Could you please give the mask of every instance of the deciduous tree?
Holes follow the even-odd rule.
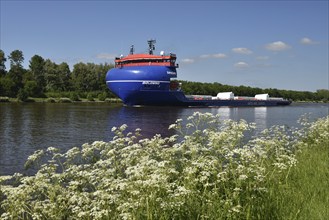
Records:
[[[37,86],[36,94],[33,95],[39,96],[42,95],[45,89],[46,82],[45,77],[45,71],[44,67],[45,63],[44,59],[40,56],[39,55],[35,55],[31,58],[29,68],[35,82],[36,82]]]
[[[6,73],[6,68],[5,64],[6,60],[5,54],[0,48],[0,77],[5,75]]]
[[[12,51],[9,57],[8,57],[10,61],[10,65],[12,69],[13,66],[21,67],[21,68],[23,67],[22,64],[24,60],[23,52],[19,50],[15,50],[13,51]]]

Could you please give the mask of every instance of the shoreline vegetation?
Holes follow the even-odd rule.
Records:
[[[17,103],[21,102],[28,103],[87,103],[85,102],[92,103],[92,102],[99,103],[122,103],[122,100],[118,98],[110,98],[100,99],[94,98],[90,99],[84,98],[79,98],[78,100],[69,98],[68,97],[54,98],[35,98],[29,97],[24,101],[18,100],[17,98],[1,97],[0,98],[0,103]]]
[[[19,50],[14,50],[6,57],[5,53],[0,48],[0,97],[16,98],[22,102],[36,100],[36,98],[69,98],[73,101],[78,101],[75,99],[95,99],[104,100],[107,98],[117,98],[107,87],[105,81],[106,73],[115,65],[106,63],[102,64],[86,63],[80,62],[74,65],[72,71],[68,64],[64,62],[57,64],[49,59],[45,59],[38,55],[34,55],[29,61],[29,65],[27,69],[23,68],[24,57],[23,52]],[[266,93],[271,97],[281,97],[292,101],[321,102],[329,102],[329,91],[327,88],[318,90],[314,92],[306,91],[301,91],[285,90],[273,88],[261,88],[239,85],[241,86],[234,86],[222,84],[218,82],[208,83],[194,82],[178,80],[182,85],[182,89],[186,95],[209,95],[216,96],[218,92],[232,92],[239,96],[253,96]],[[10,63],[10,68],[7,72],[6,65],[7,59]],[[4,101],[8,99],[0,99],[0,101]]]
[[[27,103],[87,103],[93,103],[91,102],[100,103],[116,103],[121,104],[123,103],[121,99],[117,98],[107,98],[103,99],[95,98],[82,98],[74,99],[66,97],[54,98],[37,98],[29,97],[24,101],[20,100],[17,98],[4,97],[0,97],[0,103],[20,103],[18,102]],[[325,101],[294,101],[294,103],[329,103],[329,102]]]
[[[32,176],[24,176],[18,173],[11,176],[0,176],[0,219],[289,219],[329,219],[329,212],[327,205],[329,201],[329,116],[311,122],[305,117],[300,119],[301,128],[290,128],[283,126],[274,126],[245,141],[244,134],[255,128],[255,124],[244,121],[220,120],[219,115],[195,112],[184,121],[179,119],[168,128],[176,131],[176,135],[169,137],[155,136],[151,138],[142,138],[140,128],[128,133],[126,125],[111,128],[115,136],[110,142],[97,141],[84,144],[80,147],[74,147],[66,152],[61,152],[56,148],[50,147],[46,150],[39,150],[29,157],[25,164],[26,168],[33,167],[38,171]]]

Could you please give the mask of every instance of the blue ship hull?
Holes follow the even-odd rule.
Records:
[[[106,77],[106,81],[108,88],[122,100],[124,104],[131,106],[140,105],[176,106],[265,106],[288,105],[292,102],[285,100],[236,100],[232,99],[226,100],[215,100],[209,99],[197,100],[186,97],[182,91],[174,90],[170,90],[170,79],[177,77],[176,67],[158,66],[134,66],[130,67],[114,68],[108,71]]]

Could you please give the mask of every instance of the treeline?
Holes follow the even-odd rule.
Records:
[[[277,89],[273,88],[263,89],[254,87],[244,86],[236,86],[224,85],[216,82],[214,83],[205,83],[184,81],[180,81],[182,84],[182,89],[188,96],[193,94],[198,95],[209,95],[216,96],[218,92],[233,92],[237,96],[254,96],[257,94],[261,94],[268,93],[272,97],[281,97],[295,101],[315,101],[328,102],[329,90],[325,89],[320,89],[315,92],[304,91],[282,90]]]
[[[22,100],[27,97],[66,97],[70,96],[75,98],[72,99],[77,99],[77,97],[86,98],[87,96],[97,98],[97,96],[104,98],[109,97],[115,97],[106,87],[105,78],[106,74],[109,69],[113,68],[113,64],[108,64],[78,63],[73,66],[73,70],[71,72],[69,65],[64,62],[57,64],[49,59],[45,59],[38,55],[34,55],[29,61],[29,68],[27,69],[23,68],[24,57],[23,52],[19,50],[15,50],[6,58],[5,53],[0,49],[0,96],[12,97],[16,97]],[[8,60],[10,63],[10,70],[7,72],[5,64]]]
[[[45,59],[38,55],[34,55],[29,61],[29,68],[24,70],[23,65],[24,59],[23,52],[19,50],[14,50],[7,58],[4,53],[0,48],[0,96],[11,97],[16,97],[21,100],[27,99],[27,97],[69,97],[74,100],[81,98],[98,98],[102,100],[106,98],[112,98],[116,96],[108,90],[105,81],[105,77],[108,70],[113,68],[113,64],[108,64],[78,63],[74,65],[72,71],[67,63],[63,62],[59,64],[54,63],[49,59]],[[320,89],[315,92],[303,91],[281,90],[273,88],[265,89],[246,86],[236,86],[224,85],[217,82],[213,83],[205,83],[184,81],[180,81],[182,84],[182,88],[185,94],[206,95],[211,95],[216,96],[218,92],[232,92],[237,96],[253,96],[257,94],[267,93],[272,97],[281,97],[295,101],[318,101],[329,102],[329,89]],[[10,61],[10,68],[7,72],[5,63]]]

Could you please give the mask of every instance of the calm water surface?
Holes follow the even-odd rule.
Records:
[[[298,126],[297,120],[304,114],[311,113],[310,118],[312,119],[327,116],[329,104],[293,104],[289,106],[267,107],[247,107],[231,108],[227,107],[213,108],[192,108],[170,107],[138,107],[140,108],[127,107],[105,103],[76,103],[72,104],[48,103],[0,103],[0,175],[10,175],[16,172],[26,173],[23,166],[28,156],[38,149],[45,149],[50,146],[57,147],[65,151],[74,146],[80,146],[84,143],[98,140],[109,141],[114,136],[111,132],[111,127],[127,124],[130,131],[140,127],[144,137],[151,137],[158,132],[163,136],[173,135],[174,131],[168,131],[169,125],[175,122],[177,118],[181,118],[185,119],[196,111],[203,112],[209,112],[215,114],[220,114],[222,119],[230,119],[237,120],[244,119],[248,122],[256,122],[258,132],[274,125],[285,125],[290,127],[294,127]]]

